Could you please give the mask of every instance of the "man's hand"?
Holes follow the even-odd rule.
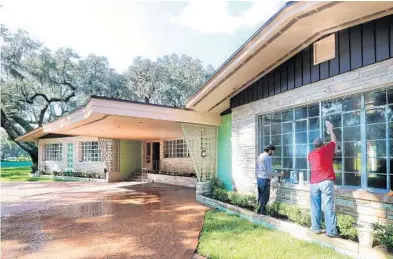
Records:
[[[332,131],[333,133],[333,125],[330,121],[326,121],[325,123],[326,125],[326,129],[329,134],[331,134]]]
[[[280,172],[279,175],[279,177],[283,177],[284,176],[284,172]]]

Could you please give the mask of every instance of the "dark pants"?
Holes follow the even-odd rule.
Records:
[[[268,203],[270,196],[270,179],[267,179],[257,178],[258,192],[258,198],[259,208],[258,213],[265,214],[266,212],[266,204]]]

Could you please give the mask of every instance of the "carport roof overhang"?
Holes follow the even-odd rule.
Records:
[[[334,2],[328,1],[320,2],[315,1],[311,2],[290,2],[271,18],[218,69],[214,75],[187,100],[186,107],[201,111],[209,111],[217,113],[221,113],[230,107],[230,98],[293,56],[311,43],[328,34],[362,23],[388,15],[393,12],[393,2],[376,2],[372,1],[366,2]]]
[[[181,123],[187,123],[203,125],[216,126],[220,125],[220,117],[218,114],[199,112],[187,109],[180,109],[167,106],[139,103],[121,100],[98,97],[92,97],[85,106],[55,121],[42,126],[15,139],[23,142],[34,141],[46,135],[51,134],[91,136],[106,138],[142,140],[154,140],[178,138],[183,138]]]

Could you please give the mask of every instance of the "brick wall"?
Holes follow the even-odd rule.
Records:
[[[384,61],[314,83],[261,100],[241,106],[232,109],[232,172],[234,189],[243,193],[251,193],[256,194],[255,161],[258,155],[257,142],[257,115],[269,113],[298,106],[302,106],[322,100],[336,98],[352,94],[374,90],[379,87],[385,87],[393,84],[393,59]],[[338,189],[337,202],[337,211],[348,214],[355,215],[360,215],[358,219],[365,222],[370,221],[387,221],[392,220],[392,201],[383,196],[361,192],[361,196],[349,190],[340,192]],[[309,198],[308,187],[302,189],[298,189],[292,185],[285,187],[281,187],[277,190],[279,199],[289,202],[296,203],[302,206],[308,206],[309,202]],[[366,209],[368,204],[372,209]],[[373,208],[371,204],[375,207],[379,206],[379,208]]]

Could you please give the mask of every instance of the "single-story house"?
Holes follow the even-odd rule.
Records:
[[[275,170],[284,171],[287,182],[273,186],[276,200],[298,204],[305,207],[309,206],[309,189],[310,167],[306,156],[312,149],[312,140],[319,135],[330,141],[324,130],[325,119],[331,121],[338,136],[340,149],[333,160],[336,173],[336,207],[339,212],[357,216],[360,222],[393,222],[393,198],[384,195],[393,188],[393,2],[289,2],[269,20],[246,42],[187,100],[185,109],[138,103],[92,96],[88,104],[79,110],[20,137],[18,141],[37,141],[40,148],[40,168],[46,167],[50,170],[69,170],[78,167],[82,170],[107,170],[109,181],[124,179],[140,170],[195,171],[199,181],[204,181],[215,175],[223,181],[227,189],[256,194],[255,162],[264,145],[271,143],[278,148],[273,158]],[[301,185],[289,180],[291,175],[303,175],[305,184]]]

